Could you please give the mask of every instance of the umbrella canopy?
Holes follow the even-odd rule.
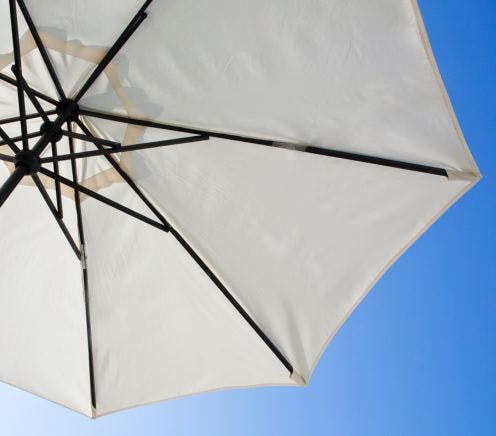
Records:
[[[232,387],[307,384],[322,352],[337,330],[389,266],[451,205],[481,177],[464,140],[438,72],[416,3],[409,0],[272,0],[150,1],[0,0],[0,80],[0,182],[0,272],[0,379],[91,417],[183,395]]]

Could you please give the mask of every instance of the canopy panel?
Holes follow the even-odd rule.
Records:
[[[83,205],[86,232],[96,394],[98,415],[124,408],[203,391],[232,387],[257,386],[272,384],[294,384],[287,370],[274,356],[270,350],[172,236],[104,206],[89,198]],[[135,210],[141,210],[139,199],[131,193],[126,185],[120,184],[100,191],[111,198],[120,198]]]
[[[387,268],[470,183],[466,181],[450,181],[446,178],[290,151],[217,140],[141,153],[140,165],[131,168],[131,172],[177,227],[182,230],[234,292],[241,302],[255,315],[262,328],[276,343],[294,366],[296,371],[307,380],[324,346],[356,305]]]
[[[119,54],[115,62],[121,80],[139,112],[146,117],[216,130],[229,131],[328,148],[332,148],[474,172],[476,167],[467,150],[435,66],[416,4],[410,0],[377,0],[365,1],[317,0],[310,3],[297,0],[254,1],[232,0],[213,0],[203,4],[193,0],[153,2],[149,8],[149,16]],[[64,34],[67,39],[77,38],[85,45],[111,45],[141,4],[137,1],[113,2],[85,2],[84,9],[77,0],[51,2],[51,8],[46,8],[42,2],[29,0],[28,5],[36,22],[49,34]],[[87,95],[100,110],[118,110],[108,99],[94,100],[91,92]]]
[[[32,187],[20,186],[1,210],[0,227],[2,234],[0,241],[0,349],[0,380],[11,384],[82,413],[91,416],[90,387],[84,301],[79,260],[75,256],[38,192]],[[69,224],[74,221],[74,214],[67,209],[66,219]],[[2,179],[7,175],[4,166],[0,171]]]

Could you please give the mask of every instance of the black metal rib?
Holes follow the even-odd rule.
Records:
[[[13,191],[21,181],[28,173],[28,170],[23,166],[17,166],[14,170],[10,175],[3,183],[0,187],[0,208],[9,197]]]
[[[268,146],[272,146],[276,141],[269,139],[264,139],[244,136],[221,132],[208,131],[197,128],[179,126],[171,124],[158,122],[142,119],[133,118],[110,113],[99,112],[86,108],[79,107],[79,114],[87,117],[103,119],[127,124],[134,125],[178,132],[209,136],[217,138],[250,143]]]
[[[80,108],[81,115],[134,125],[200,135],[204,135],[217,138],[255,144],[271,147],[287,149],[296,151],[342,159],[378,165],[441,176],[448,177],[447,171],[443,168],[430,166],[366,155],[303,145],[283,143],[279,141],[244,136],[221,132],[216,132],[190,127],[185,127],[122,116],[113,114],[103,113],[83,108]]]
[[[9,117],[11,118],[7,118],[0,120],[0,125],[18,122],[20,121],[20,117]],[[27,120],[31,119],[40,118],[41,115],[38,113],[34,113],[30,114],[27,114],[25,118]],[[50,115],[56,114],[58,112],[55,110],[48,110],[50,111],[45,111],[45,114],[49,116]]]
[[[169,228],[163,224],[153,220],[135,211],[120,204],[85,187],[64,177],[46,169],[47,168],[40,168],[40,172],[45,175],[80,192],[114,208],[129,215],[154,227],[164,231],[168,232]]]
[[[46,67],[55,86],[61,100],[64,100],[66,97],[53,66],[53,65],[46,50],[38,32],[35,25],[23,0],[17,0],[17,2],[35,42],[40,53],[42,57]]]
[[[4,141],[0,142],[0,146],[3,145],[8,145],[10,149],[11,149],[13,153],[17,154],[20,150],[17,145],[16,146],[14,139],[16,138],[10,138],[8,134],[4,131],[4,129],[0,127],[0,136],[3,140]]]
[[[54,217],[62,231],[72,248],[78,259],[81,259],[81,253],[76,244],[64,222],[58,215],[57,210],[50,197],[43,185],[39,177],[35,174],[31,175],[32,179],[40,192],[47,205]]]
[[[22,140],[22,136],[20,136],[14,137],[9,140],[3,136],[2,131],[4,130],[0,128],[0,135],[3,139],[4,140],[0,141],[0,146],[5,145],[9,145],[12,149],[12,144],[18,141]],[[34,133],[27,134],[26,137],[28,139],[36,138],[37,137],[42,136],[43,132],[32,132]],[[17,146],[16,147],[18,150]]]
[[[78,190],[74,188],[74,195],[77,220],[77,226],[81,249],[82,271],[83,288],[84,294],[85,313],[87,340],[88,359],[90,384],[90,391],[92,407],[96,410],[96,388],[94,372],[94,365],[92,339],[91,316],[90,311],[89,288],[87,263],[86,254],[86,246],[80,199],[80,194]],[[78,177],[76,161],[72,159],[71,164],[72,177],[74,183],[78,183]],[[74,153],[74,146],[72,138],[69,138],[69,149],[70,153]],[[69,121],[67,127],[69,131],[73,130]]]
[[[222,282],[206,264],[194,250],[172,226],[170,232],[204,272],[223,294],[252,328],[286,368],[291,375],[293,372],[293,368],[287,359],[279,350],[241,305],[229,291]]]
[[[121,168],[119,164],[112,155],[104,155],[107,160],[113,167],[123,179],[133,190],[142,201],[163,224],[164,226],[169,227],[169,224],[165,218],[148,199],[142,192],[129,175]],[[79,128],[88,136],[93,136],[92,132],[87,128],[81,120],[77,119],[75,121]],[[105,150],[101,145],[95,144],[96,147],[100,150]]]
[[[35,90],[31,88],[34,94],[39,98],[57,107],[58,103],[55,99],[54,99],[39,91]],[[19,87],[16,79],[10,77],[3,73],[0,73],[0,80],[2,80],[7,83],[15,87]]]
[[[74,98],[74,101],[78,102],[85,94],[108,65],[115,56],[128,40],[139,26],[143,22],[147,15],[145,12],[146,8],[148,7],[152,0],[147,0],[137,13],[135,15],[129,24],[122,33],[100,62],[88,79],[83,85],[77,94]]]
[[[440,176],[448,178],[448,172],[443,168],[389,159],[336,150],[326,149],[309,146],[300,151],[308,153],[325,156],[371,164],[422,173]],[[280,144],[275,144],[272,146],[280,147]],[[289,145],[287,148],[292,149]]]
[[[250,316],[237,301],[220,280],[186,241],[177,230],[170,225],[165,217],[161,214],[129,176],[110,155],[105,156],[133,190],[162,223],[167,226],[170,232],[189,254],[235,308],[254,330],[263,341],[287,369],[292,375],[293,371],[293,367],[284,356]],[[76,122],[81,129],[88,135],[92,135],[91,131],[77,118]]]
[[[58,216],[63,219],[63,208],[60,182],[58,181],[54,181],[55,187],[56,197]],[[57,145],[55,141],[52,141],[51,145],[52,155],[52,156],[57,157]],[[54,161],[53,164],[53,170],[55,174],[59,174],[59,168],[58,161]]]
[[[22,65],[18,29],[16,0],[9,0],[12,38],[14,55],[14,66],[16,73],[19,77],[22,77]],[[21,126],[23,149],[28,150],[28,141],[26,137],[27,133],[26,115],[23,86],[18,86],[17,89],[19,113],[21,118],[20,122]]]
[[[96,137],[92,135],[92,136],[85,135],[74,132],[73,131],[61,130],[62,134],[67,137],[93,143],[93,144],[97,144],[117,149],[118,148],[120,149],[121,145],[120,143]]]
[[[28,85],[23,77],[18,75],[17,71],[13,68],[13,72],[16,76],[18,81],[26,94],[35,108],[39,115],[43,120],[45,122],[50,122],[48,116],[31,89]],[[24,120],[27,120],[27,116],[24,116]]]
[[[98,156],[105,156],[118,153],[154,148],[201,141],[208,140],[208,136],[197,135],[195,136],[184,138],[178,138],[166,140],[123,146],[117,149],[92,150],[90,151],[80,152],[72,154],[66,154],[53,157],[42,158],[40,162],[44,163],[62,161],[66,160],[84,158]]]
[[[7,155],[3,154],[0,153],[0,160],[10,162],[14,162],[14,156]]]

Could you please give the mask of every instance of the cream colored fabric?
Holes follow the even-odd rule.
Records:
[[[39,194],[32,187],[20,186],[3,206],[0,215],[0,228],[2,232],[0,243],[0,352],[2,357],[0,365],[0,380],[18,387],[85,414],[91,415],[87,344],[83,292],[81,281],[80,264]],[[68,207],[66,219],[71,226],[73,215]],[[2,180],[7,172],[1,168]]]
[[[434,61],[416,4],[408,0],[272,0],[154,1],[148,10],[149,16],[80,103],[86,107],[168,122],[447,168],[449,178],[220,139],[120,155],[121,164],[220,279],[295,368],[292,376],[172,236],[85,197],[82,203],[87,242],[90,305],[96,388],[96,409],[91,411],[86,333],[79,265],[34,187],[26,181],[0,211],[0,293],[1,307],[0,351],[7,357],[0,362],[0,379],[94,417],[125,408],[189,394],[230,387],[308,383],[324,347],[360,301],[398,256],[480,177],[455,118]],[[72,96],[141,5],[141,1],[26,0],[67,93]],[[83,160],[77,165],[84,185],[151,216],[102,157]],[[126,143],[172,138],[181,135],[87,118],[83,120],[97,135]],[[35,87],[55,97],[54,89],[24,25],[20,22],[26,79]],[[12,57],[6,0],[0,0],[0,69],[6,73]],[[17,114],[16,94],[10,86],[0,84],[0,118]],[[74,210],[70,189],[65,191],[66,210]],[[19,265],[28,266],[31,276],[18,276]],[[9,166],[1,163],[0,182],[8,176]],[[91,144],[76,141],[77,150],[92,149]],[[69,164],[60,165],[63,175],[70,176]],[[9,134],[19,134],[17,126],[9,126]],[[73,211],[67,214],[74,233]]]

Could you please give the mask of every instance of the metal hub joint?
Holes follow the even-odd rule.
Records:
[[[71,99],[66,98],[59,101],[56,106],[57,114],[59,117],[63,114],[68,115],[67,120],[69,121],[73,121],[77,118],[79,111],[79,106],[75,101]]]
[[[16,168],[21,167],[25,169],[26,173],[32,175],[37,173],[41,166],[40,157],[31,150],[21,150],[15,155],[14,160],[14,164]]]
[[[53,129],[54,123],[50,121],[47,121],[42,124],[40,128],[40,133],[45,134],[49,132]],[[50,137],[50,141],[53,142],[57,142],[61,140],[63,136],[62,131],[60,128],[54,131],[53,131]]]

